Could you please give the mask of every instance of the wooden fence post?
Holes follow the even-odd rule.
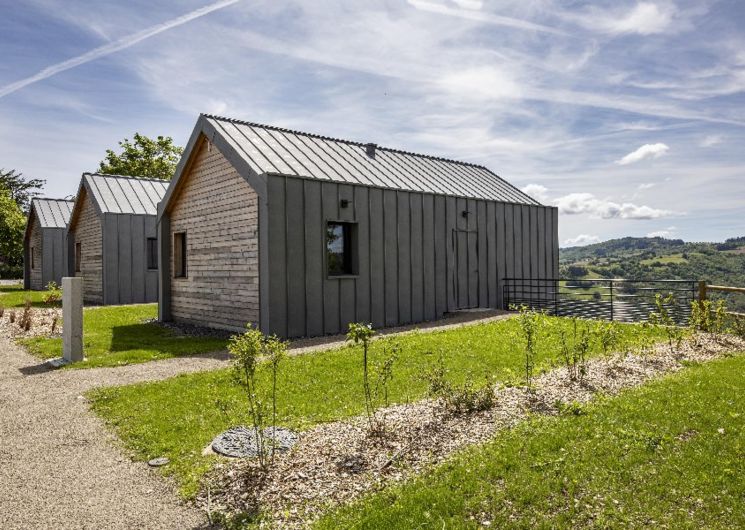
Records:
[[[704,308],[704,303],[707,298],[707,282],[704,280],[700,280],[698,283],[698,296],[699,304],[702,311]]]

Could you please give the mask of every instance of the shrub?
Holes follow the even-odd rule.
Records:
[[[51,334],[55,334],[57,328],[59,317],[56,315],[54,315],[52,319],[51,328]]]
[[[475,386],[469,375],[463,385],[454,385],[447,380],[443,354],[440,352],[436,365],[427,372],[424,377],[428,384],[428,396],[442,401],[445,412],[452,414],[461,414],[487,410],[493,407],[495,402],[494,384],[487,379],[486,385],[479,388]]]
[[[371,433],[377,430],[375,424],[373,416],[373,406],[369,378],[368,355],[369,343],[375,332],[374,331],[371,324],[357,323],[350,323],[348,326],[347,340],[358,344],[362,344],[363,350],[363,388],[366,414]]]
[[[2,319],[4,315],[5,309],[3,305],[1,303],[0,306],[0,319]]]
[[[671,353],[674,353],[676,347],[679,349],[684,336],[683,329],[679,327],[672,317],[671,312],[676,307],[676,302],[672,292],[663,297],[660,293],[655,295],[655,310],[650,313],[649,318],[649,322],[654,326],[662,327],[667,334],[668,342]]]
[[[525,345],[525,371],[526,387],[529,392],[533,390],[533,374],[535,363],[537,337],[539,330],[541,319],[541,314],[527,308],[526,306],[521,306],[518,318],[519,326]]]
[[[56,304],[60,302],[62,298],[62,291],[55,281],[49,281],[46,287],[46,292],[42,298],[43,303],[50,305]]]
[[[14,323],[16,319],[16,313],[13,309],[9,314],[9,321],[10,323]]]
[[[27,332],[31,330],[32,324],[32,303],[30,299],[26,299],[22,315],[18,323],[20,328]]]
[[[617,326],[613,322],[607,321],[599,321],[595,327],[595,334],[601,347],[605,356],[607,357],[617,345],[619,337],[619,331]]]
[[[590,336],[589,325],[586,321],[578,333],[580,319],[575,317],[570,320],[572,320],[572,333],[571,342],[568,338],[566,331],[562,330],[559,336],[561,352],[570,380],[582,382],[587,372],[587,364],[586,359],[590,346]]]

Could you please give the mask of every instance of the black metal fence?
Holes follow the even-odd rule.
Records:
[[[627,322],[639,322],[647,320],[656,307],[655,300],[658,294],[664,297],[672,296],[672,302],[667,307],[673,319],[680,325],[687,324],[691,311],[691,302],[696,300],[698,282],[694,280],[565,279],[540,279],[508,278],[503,281],[503,300],[505,309],[516,307],[525,306],[559,316],[575,316],[585,318],[613,320]]]

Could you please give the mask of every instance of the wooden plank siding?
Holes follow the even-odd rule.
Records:
[[[292,337],[343,333],[350,321],[371,322],[376,328],[435,319],[460,307],[502,307],[502,279],[507,276],[538,275],[545,277],[558,267],[558,238],[555,221],[556,208],[516,205],[420,193],[389,190],[270,174],[268,178],[269,260],[268,270],[270,315],[266,332]],[[327,272],[325,235],[327,221],[355,222],[357,265],[355,274],[343,277],[329,276]],[[459,236],[463,247],[462,253],[457,248]]]
[[[30,273],[30,289],[35,290],[40,290],[44,289],[43,276],[43,231],[39,225],[38,221],[34,218],[29,239]]]
[[[170,284],[169,310],[172,320],[234,330],[244,329],[248,322],[258,324],[259,316],[258,196],[216,147],[203,140],[170,210],[170,255],[168,277]],[[183,278],[173,278],[173,233],[186,232],[187,250],[187,275]],[[275,292],[286,293],[285,268],[280,268],[281,280],[274,288]],[[287,310],[285,306],[275,308],[281,312],[277,318],[286,318]],[[277,257],[284,263],[285,257],[283,250]],[[271,235],[284,240],[284,233],[277,236],[271,231]],[[279,227],[285,223],[279,219],[275,224]]]
[[[103,227],[98,214],[87,193],[83,192],[77,200],[81,201],[80,212],[70,228],[72,247],[72,256],[70,261],[72,265],[71,273],[83,278],[83,298],[85,303],[96,304],[104,304],[103,287]],[[75,271],[75,247],[77,243],[81,245],[81,256],[80,271]]]

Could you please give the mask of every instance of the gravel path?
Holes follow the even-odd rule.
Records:
[[[180,374],[223,368],[230,364],[226,352],[188,357],[182,357],[122,367],[75,370],[50,370],[38,359],[26,353],[7,338],[0,336],[0,526],[3,530],[25,528],[53,528],[57,529],[208,528],[204,513],[180,503],[173,486],[145,464],[132,462],[118,444],[116,438],[89,409],[83,394],[92,388],[159,380]],[[432,323],[381,330],[380,335],[405,333],[418,328],[434,331],[510,317],[501,311],[460,312]],[[295,354],[343,346],[344,335],[294,341],[290,350]]]
[[[180,504],[173,487],[145,464],[132,462],[118,446],[115,438],[95,415],[89,412],[87,402],[79,396],[95,386],[131,383],[167,377],[180,373],[216,368],[225,362],[214,358],[187,358],[109,369],[48,371],[35,359],[4,338],[0,338],[0,529],[41,528],[71,529],[76,528],[159,528],[207,528],[206,518],[198,510]]]

